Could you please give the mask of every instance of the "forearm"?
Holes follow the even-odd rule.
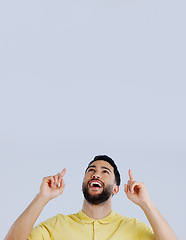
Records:
[[[153,229],[155,235],[155,239],[158,240],[178,240],[178,239],[170,226],[166,221],[159,211],[156,207],[154,203],[151,201],[149,201],[148,204],[144,204],[141,207],[146,215]]]
[[[32,230],[33,226],[42,210],[47,203],[48,201],[42,197],[38,194],[31,203],[28,207],[19,217],[14,223],[10,229],[7,235],[4,240],[27,240]]]

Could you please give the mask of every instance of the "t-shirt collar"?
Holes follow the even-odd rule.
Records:
[[[96,220],[87,216],[81,209],[77,214],[79,218],[83,221],[87,223],[100,222],[98,223],[106,224],[110,223],[113,219],[113,217],[114,217],[116,213],[112,210],[111,211],[109,214],[109,215],[102,219],[98,220]]]

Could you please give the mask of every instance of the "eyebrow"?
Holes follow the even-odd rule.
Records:
[[[90,168],[96,168],[96,165],[92,165],[88,167],[87,170]],[[103,166],[100,168],[105,169],[106,169],[110,172],[112,171],[108,168]]]

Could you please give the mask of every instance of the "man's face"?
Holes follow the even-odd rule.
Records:
[[[107,162],[102,160],[98,160],[94,162],[88,167],[88,168],[85,174],[83,182],[83,192],[85,199],[89,202],[94,205],[97,205],[106,202],[112,195],[117,193],[119,189],[115,182],[114,168]]]

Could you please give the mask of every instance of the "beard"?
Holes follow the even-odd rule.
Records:
[[[85,199],[90,203],[94,205],[98,205],[103,203],[107,201],[110,197],[112,194],[113,189],[113,185],[108,185],[107,187],[103,187],[103,191],[100,194],[92,195],[88,192],[88,188],[86,184],[83,181],[83,194]]]

